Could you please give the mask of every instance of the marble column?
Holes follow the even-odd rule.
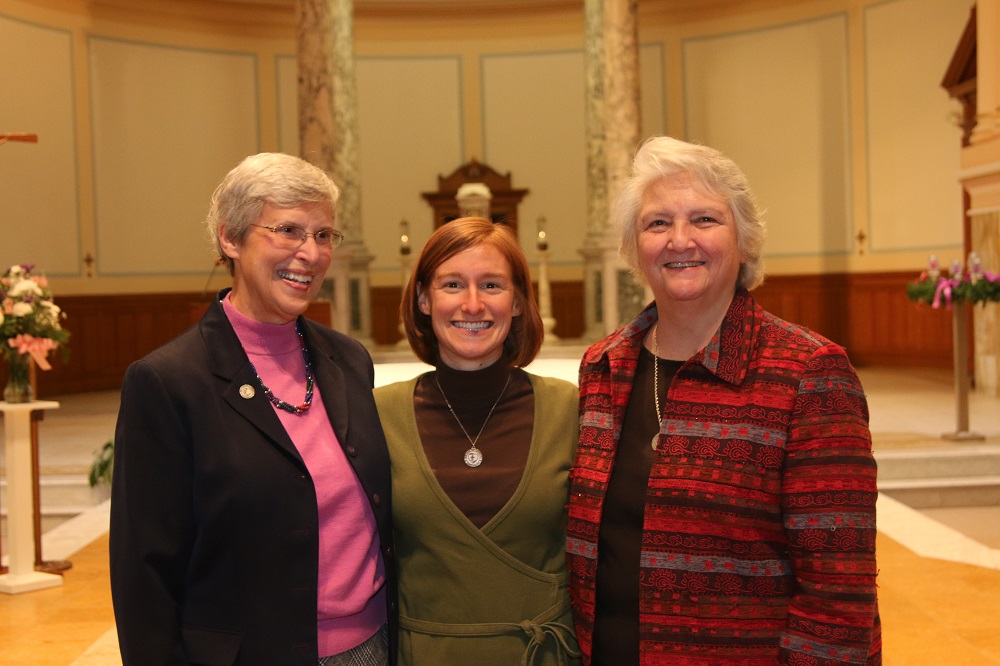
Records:
[[[995,273],[1000,272],[1000,0],[980,0],[976,3],[977,63],[976,96],[976,125],[970,138],[970,144],[962,149],[959,177],[969,196],[969,209],[971,250],[979,256],[983,269]],[[974,366],[976,391],[1000,397],[1000,304],[991,303],[973,308],[973,324],[975,353]]]
[[[335,300],[334,325],[338,330],[349,333],[365,344],[372,344],[369,266],[373,258],[365,246],[362,230],[356,89],[353,47],[353,0],[297,0],[298,88],[300,147],[303,158],[326,170],[342,190],[337,212],[339,224],[346,237],[343,246],[335,252],[342,256],[332,264]]]
[[[1000,303],[992,303],[972,308],[975,347],[974,374],[977,390],[995,396],[1000,396],[1000,327]],[[984,268],[992,272],[1000,272],[1000,212],[994,210],[988,213],[974,214],[971,219],[971,246],[980,259]]]
[[[587,211],[587,232],[580,253],[584,257],[585,317],[585,338],[596,339],[613,331],[634,313],[635,292],[642,293],[617,254],[619,232],[611,226],[610,205],[630,170],[631,159],[640,139],[639,80],[637,25],[637,0],[585,0],[586,80],[586,139],[588,192]]]

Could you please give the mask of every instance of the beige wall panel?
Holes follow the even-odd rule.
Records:
[[[437,176],[448,174],[465,161],[462,140],[463,118],[460,60],[455,56],[436,57],[358,57],[356,63],[363,231],[365,245],[374,257],[371,267],[373,284],[379,286],[399,284],[400,278],[399,247],[400,243],[399,224],[404,219],[409,222],[411,243],[414,253],[420,249],[433,230],[432,210],[420,193],[437,190]],[[280,150],[293,154],[299,153],[297,114],[297,69],[294,57],[281,56],[277,61]]]
[[[77,176],[75,167],[76,145],[72,76],[73,64],[71,33],[60,29],[54,29],[0,16],[0,132],[24,132],[38,134],[38,143],[8,142],[0,146],[0,227],[3,237],[0,243],[0,273],[14,263],[33,263],[50,275],[78,275],[81,271]]]
[[[586,187],[584,54],[580,51],[485,56],[482,62],[484,134],[487,155],[485,161],[502,173],[512,172],[514,186],[531,189],[520,208],[519,233],[530,261],[534,261],[538,216],[546,216],[553,265],[579,266],[579,250],[586,225]],[[664,132],[664,112],[662,50],[658,43],[640,47],[642,135]]]
[[[655,135],[665,134],[667,125],[666,106],[664,48],[660,43],[641,45],[639,54],[640,72],[640,104],[641,124],[640,139]]]
[[[300,148],[298,119],[297,60],[294,54],[278,56],[275,61],[276,83],[276,96],[279,151],[289,154],[300,155]]]
[[[221,177],[246,155],[257,152],[258,121],[255,55],[179,48],[92,37],[90,45],[98,272],[103,275],[125,275],[208,274],[214,261],[204,237],[203,222],[212,190]]]
[[[438,190],[438,175],[447,175],[465,161],[462,143],[461,67],[458,58],[447,57],[413,57],[359,58],[356,63],[363,231],[365,244],[374,255],[373,270],[390,276],[389,284],[398,284],[399,222],[404,219],[409,222],[412,249],[418,252],[434,229],[432,209],[421,196],[422,192]]]
[[[581,51],[485,56],[482,62],[485,161],[499,172],[513,174],[513,187],[530,189],[519,208],[519,231],[522,244],[530,260],[534,261],[538,216],[544,215],[548,223],[548,234],[554,263],[579,262],[578,250],[586,227],[585,112],[584,57]]]
[[[961,133],[956,123],[959,105],[939,86],[969,15],[970,2],[962,0],[897,0],[869,7],[865,13],[866,90],[868,105],[868,156],[871,247],[872,251],[905,250],[951,246],[961,255],[962,237],[962,194],[957,178]]]
[[[848,95],[846,17],[834,16],[752,31],[686,41],[683,48],[686,126],[689,138],[722,150],[744,169],[764,210],[768,226],[767,256],[846,254],[851,246],[849,175]]]

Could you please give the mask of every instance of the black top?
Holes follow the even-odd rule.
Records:
[[[473,371],[459,371],[440,364],[436,372],[422,375],[415,390],[414,402],[418,431],[425,454],[439,484],[459,509],[478,527],[483,527],[512,497],[523,475],[530,447],[533,428],[534,398],[530,380],[523,370],[510,368],[501,361],[489,367]],[[464,456],[471,443],[448,408],[442,390],[469,436],[483,455],[481,466],[471,468],[464,463]]]
[[[652,439],[660,430],[660,420],[656,413],[653,387],[654,373],[654,355],[643,347],[639,357],[605,498],[599,533],[594,633],[593,638],[593,666],[627,666],[639,663],[639,582],[644,510],[649,476],[653,458]],[[659,396],[661,411],[665,405],[670,384],[683,362],[659,359]]]

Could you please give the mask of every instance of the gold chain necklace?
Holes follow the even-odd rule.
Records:
[[[483,455],[476,445],[483,432],[488,421],[497,406],[507,387],[511,378],[511,374],[509,374],[504,386],[490,410],[480,430],[475,439],[471,438],[456,413],[441,386],[436,372],[434,378],[438,388],[449,410],[472,446],[465,452],[464,459],[465,464],[471,468],[477,467],[481,465],[483,460]]]
[[[654,398],[657,422],[660,426],[652,438],[651,445],[654,451],[657,450],[659,441],[660,431],[662,428],[662,413],[660,409],[660,404],[658,394],[658,368],[659,364],[657,331],[658,323],[653,327],[653,342],[654,370]]]

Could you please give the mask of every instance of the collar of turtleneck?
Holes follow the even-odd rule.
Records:
[[[222,301],[224,310],[242,345],[247,354],[270,355],[286,354],[301,349],[301,344],[296,329],[296,320],[283,324],[274,324],[257,321],[239,312],[231,303],[228,294]]]
[[[441,363],[436,367],[437,379],[448,400],[456,411],[476,410],[484,405],[488,408],[492,406],[503,389],[512,371],[511,367],[501,358],[492,365],[478,370],[468,371],[457,370]]]

